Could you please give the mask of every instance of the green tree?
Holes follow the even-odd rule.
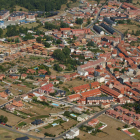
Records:
[[[79,18],[77,18],[75,22],[77,23],[75,24],[80,24],[80,26],[83,22],[83,19]]]
[[[61,44],[61,40],[59,38],[56,42],[56,44]]]
[[[42,43],[41,42],[42,37],[37,37],[36,40],[38,43]]]
[[[3,31],[0,27],[0,37],[4,36],[3,35]]]

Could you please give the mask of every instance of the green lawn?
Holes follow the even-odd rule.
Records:
[[[18,124],[18,126],[22,126],[26,125],[26,122],[22,122]]]
[[[133,134],[134,132],[135,135],[133,137],[138,140],[140,140],[140,132],[137,132],[139,131],[135,128],[131,128],[133,129],[129,129],[127,130]]]

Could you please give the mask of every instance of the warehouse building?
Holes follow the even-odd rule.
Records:
[[[99,26],[95,25],[94,24],[93,28],[96,32],[102,35],[104,35],[104,32]]]

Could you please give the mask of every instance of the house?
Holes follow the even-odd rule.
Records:
[[[109,108],[110,107],[110,103],[101,103],[101,108]]]
[[[21,79],[25,79],[27,76],[27,74],[21,74]]]
[[[64,97],[66,95],[66,91],[62,90],[57,90],[56,92],[56,96],[59,96]]]
[[[68,118],[64,117],[62,117],[62,120],[68,122],[70,120]]]
[[[107,103],[114,102],[114,98],[110,96],[111,97],[87,97],[86,99],[86,103],[91,105],[94,104]]]
[[[29,140],[30,138],[26,136],[22,137],[21,137],[14,139],[17,140]]]
[[[12,67],[14,68],[10,68],[8,72],[9,74],[13,74],[18,73],[18,71],[17,67]]]
[[[23,104],[21,100],[19,101],[13,100],[13,103],[10,105],[12,105],[17,109],[21,109],[23,106]]]
[[[87,71],[86,70],[86,69],[91,68],[96,68],[97,65],[102,65],[104,69],[105,65],[105,60],[106,59],[102,58],[94,61],[87,62],[86,64],[78,66],[77,69],[78,73],[81,75],[85,76],[89,75]]]
[[[46,102],[47,100],[48,99],[44,96],[40,96],[36,99],[39,101],[43,101]]]
[[[6,99],[7,100],[8,99],[8,95],[4,92],[0,92],[0,97]]]
[[[75,137],[79,135],[79,130],[76,126],[75,128],[70,129],[70,131],[66,133],[66,138],[69,139],[73,139]]]
[[[5,78],[5,74],[0,74],[0,81],[1,81]]]
[[[114,90],[113,90],[110,88],[104,85],[103,84],[100,88],[101,91],[109,95],[114,97],[115,99],[120,98],[124,97],[123,96],[123,95]]]
[[[12,105],[7,104],[5,107],[6,110],[10,112],[14,112],[15,111],[15,107]]]
[[[70,101],[70,102],[79,100],[81,97],[79,94],[74,94],[67,96],[67,100]]]
[[[77,121],[81,121],[79,122],[84,121],[88,119],[88,115],[84,114],[82,114],[77,117]]]
[[[58,65],[64,70],[66,69],[66,66],[61,64]]]
[[[53,88],[53,84],[52,83],[45,85],[46,86],[42,86],[39,90],[39,93],[45,94],[54,93],[55,91]]]
[[[36,71],[32,69],[28,69],[26,73],[29,74],[35,74],[36,72]]]
[[[12,96],[13,95],[9,89],[6,89],[4,92],[8,95]]]
[[[36,125],[38,125],[43,123],[45,122],[39,119],[37,120],[36,118],[35,121],[31,122],[31,124]]]
[[[97,119],[92,119],[92,120],[88,122],[88,126],[89,125],[93,127],[94,126],[95,127],[99,122],[99,120]]]
[[[9,77],[13,79],[19,79],[19,75],[15,74],[10,74]]]
[[[101,76],[97,76],[97,80],[99,83],[103,83],[105,80],[105,78]]]

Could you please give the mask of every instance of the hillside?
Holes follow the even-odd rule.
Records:
[[[68,0],[0,0],[1,1],[0,4],[0,10],[7,9],[12,11],[14,10],[16,5],[23,7],[29,10],[34,10],[32,11],[36,10],[45,11],[60,10],[62,4],[66,4]],[[74,2],[77,0],[72,0],[70,1]]]

